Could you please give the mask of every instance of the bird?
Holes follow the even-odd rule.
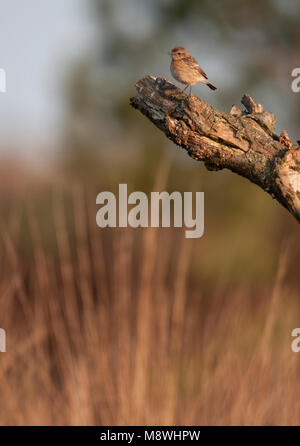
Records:
[[[178,46],[174,48],[168,54],[172,56],[172,62],[171,60],[170,70],[173,77],[178,81],[186,86],[183,91],[190,86],[190,96],[192,92],[192,86],[197,83],[201,83],[206,85],[212,90],[218,89],[213,84],[209,82],[206,74],[199,65],[196,59],[191,55],[187,49],[182,46]]]

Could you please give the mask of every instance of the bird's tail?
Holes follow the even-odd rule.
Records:
[[[215,90],[218,88],[216,87],[212,84],[208,82],[207,81],[207,85],[210,89]]]

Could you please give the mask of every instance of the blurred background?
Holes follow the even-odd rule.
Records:
[[[2,0],[0,8],[0,67],[6,71],[7,93],[0,93],[0,327],[7,331],[7,352],[0,355],[0,424],[158,424],[299,424],[300,359],[291,350],[291,330],[300,325],[299,272],[300,255],[299,228],[292,216],[255,185],[227,171],[210,172],[169,141],[147,119],[129,107],[129,98],[135,94],[134,83],[146,74],[170,78],[168,50],[180,44],[188,48],[218,88],[215,93],[198,85],[192,91],[226,113],[247,93],[277,116],[277,133],[286,130],[294,143],[299,138],[299,95],[291,91],[291,71],[300,65],[300,3],[296,0],[214,0],[69,0],[46,2],[28,0],[23,6],[16,0]],[[180,229],[101,229],[96,226],[96,194],[107,189],[117,194],[119,183],[127,183],[129,191],[205,191],[205,234],[201,239],[187,240]]]

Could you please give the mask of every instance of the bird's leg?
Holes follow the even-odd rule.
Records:
[[[190,91],[189,96],[193,95],[192,94],[192,86],[190,86]]]
[[[182,91],[185,92],[185,91],[188,87],[188,83]],[[181,107],[183,108],[184,107],[184,103],[182,101],[181,103]]]

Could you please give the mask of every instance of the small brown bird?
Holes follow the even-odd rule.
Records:
[[[188,50],[181,46],[179,46],[172,49],[172,50],[169,54],[172,58],[170,69],[172,74],[175,79],[186,86],[183,91],[185,91],[188,86],[190,86],[190,96],[192,91],[192,86],[197,83],[206,84],[210,89],[214,90],[218,89],[208,81],[206,73],[202,70],[195,58],[192,57]]]

